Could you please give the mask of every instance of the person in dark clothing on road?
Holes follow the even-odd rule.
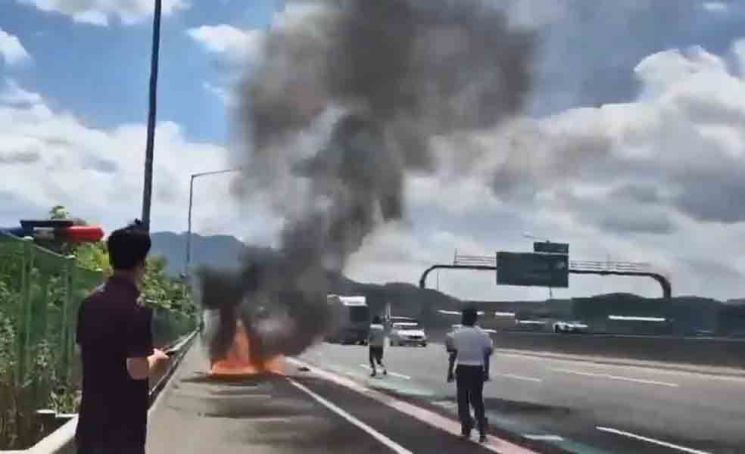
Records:
[[[148,378],[168,360],[168,356],[161,351],[153,348],[151,330],[151,312],[138,302],[145,271],[146,258],[151,246],[150,236],[138,223],[126,228],[114,231],[106,241],[113,274],[106,282],[83,301],[78,313],[77,340],[81,350],[83,373],[82,396],[76,435],[77,453],[82,454],[141,454],[145,452],[148,399]]]
[[[473,425],[473,420],[470,413],[470,406],[473,406],[480,435],[479,441],[483,443],[486,439],[487,425],[483,397],[483,383],[489,379],[489,359],[493,349],[493,344],[489,335],[476,325],[478,314],[475,308],[467,308],[462,311],[462,326],[449,334],[446,340],[446,347],[449,353],[448,382],[456,381],[459,418],[461,422],[461,433],[464,438],[469,438]],[[457,366],[453,375],[453,367],[456,362]]]
[[[369,359],[371,370],[371,376],[376,376],[376,362],[382,369],[384,375],[387,375],[387,370],[382,362],[385,342],[385,330],[380,317],[375,315],[370,326],[368,338],[369,352]]]

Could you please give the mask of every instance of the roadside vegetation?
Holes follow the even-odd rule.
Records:
[[[0,242],[0,450],[28,448],[57,424],[43,426],[35,415],[37,410],[48,409],[60,414],[76,413],[79,402],[80,366],[76,349],[66,353],[65,336],[69,336],[76,317],[63,316],[66,291],[63,268],[57,273],[45,273],[33,266],[28,276],[30,284],[25,291],[30,292],[31,307],[23,307],[24,296],[22,259],[6,242]],[[187,287],[183,282],[165,275],[166,263],[164,259],[156,257],[149,259],[143,292],[145,303],[154,309],[154,338],[157,345],[167,345],[195,328],[196,310]],[[84,270],[95,279],[82,285],[77,300],[103,281],[111,273],[105,243],[79,245],[56,245],[54,253],[74,257],[75,268]],[[69,216],[64,207],[53,207],[49,218],[63,219]],[[25,354],[24,368],[19,370],[19,362]],[[24,319],[24,309],[29,311]],[[64,361],[65,355],[69,355],[68,361]]]

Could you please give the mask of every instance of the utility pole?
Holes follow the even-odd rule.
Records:
[[[193,192],[194,182],[195,178],[199,176],[198,174],[192,174],[190,180],[189,200],[188,211],[188,227],[186,241],[185,264],[184,274],[188,280],[190,277],[191,249],[192,233],[192,219],[193,197]]]
[[[157,89],[159,58],[160,36],[161,14],[162,0],[155,0],[153,27],[150,82],[149,85],[149,100],[147,134],[145,166],[142,211],[142,222],[146,230],[150,231],[150,219],[152,192],[152,181],[154,146],[157,106]]]

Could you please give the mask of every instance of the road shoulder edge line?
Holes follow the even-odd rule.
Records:
[[[365,386],[351,379],[340,376],[332,372],[316,367],[296,358],[287,358],[287,361],[299,367],[305,368],[314,374],[326,380],[359,393],[430,426],[456,436],[460,436],[460,424],[435,412],[392,397],[383,393]],[[531,450],[499,437],[492,435],[488,435],[487,442],[481,445],[486,449],[493,452],[505,454],[536,454]]]

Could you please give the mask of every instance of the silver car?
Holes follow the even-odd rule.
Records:
[[[418,346],[426,347],[427,343],[427,337],[425,331],[418,322],[414,320],[408,321],[396,321],[392,323],[389,337],[391,346],[415,345]]]

